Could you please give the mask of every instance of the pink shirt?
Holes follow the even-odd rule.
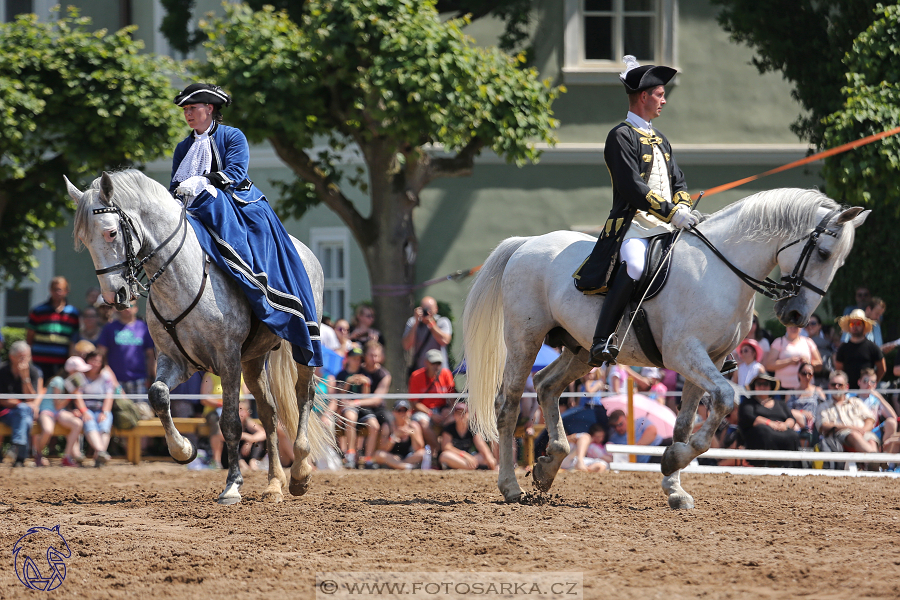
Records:
[[[799,356],[803,362],[811,363],[813,352],[816,348],[814,342],[807,337],[799,336],[792,342],[788,342],[787,337],[781,337],[777,339],[772,343],[771,348],[778,351],[777,358],[782,360]],[[800,363],[794,363],[776,370],[774,375],[779,381],[782,388],[787,389],[798,389],[800,385],[798,374]]]

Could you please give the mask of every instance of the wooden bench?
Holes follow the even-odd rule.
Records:
[[[545,428],[545,424],[542,423],[533,425],[534,435],[527,435],[524,426],[517,427],[514,433],[514,438],[521,438],[523,441],[523,457],[526,468],[530,467],[535,463],[534,448],[534,443],[535,439]]]
[[[147,437],[165,437],[165,431],[159,418],[138,421],[134,428],[124,430],[115,428],[112,429],[111,435],[126,441],[126,457],[128,461],[135,465],[141,464],[141,439]],[[199,417],[182,418],[172,418],[176,429],[182,434],[208,435],[209,430],[205,418]]]
[[[65,428],[58,423],[56,423],[54,429],[53,436],[66,436],[70,433],[69,429]],[[0,440],[4,437],[11,436],[12,432],[11,428],[0,422]],[[32,428],[32,435],[37,435],[43,432],[39,423],[36,420]]]

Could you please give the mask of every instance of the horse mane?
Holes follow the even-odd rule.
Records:
[[[114,197],[120,207],[127,212],[133,212],[146,197],[156,197],[171,201],[173,207],[177,207],[177,202],[168,194],[163,186],[137,169],[127,169],[108,173],[113,182],[114,190]],[[92,207],[98,203],[109,207],[109,203],[102,200],[100,194],[100,176],[94,180],[89,188],[85,190],[82,199],[78,202],[74,218],[73,231],[73,236],[75,240],[75,249],[80,250],[83,245],[81,240],[87,237],[90,225],[89,221],[92,214]]]
[[[735,209],[739,211],[732,225],[729,241],[761,241],[779,237],[800,237],[809,233],[818,223],[819,219],[817,212],[819,208],[834,210],[839,208],[839,204],[824,194],[814,189],[783,188],[760,192],[745,198],[734,205]]]

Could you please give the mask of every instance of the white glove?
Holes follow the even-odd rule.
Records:
[[[207,178],[202,176],[193,176],[180,183],[176,190],[176,194],[186,197],[195,197],[205,190],[211,194],[216,195],[214,186],[212,186]]]
[[[691,211],[687,206],[682,204],[678,206],[672,217],[671,222],[677,229],[682,229],[696,225],[700,220]]]

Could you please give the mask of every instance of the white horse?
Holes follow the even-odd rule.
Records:
[[[567,385],[590,371],[588,352],[602,297],[577,292],[571,277],[594,246],[595,239],[580,233],[560,231],[536,237],[509,238],[500,244],[483,265],[466,300],[463,323],[472,429],[492,441],[498,439],[499,424],[500,460],[499,488],[508,503],[520,500],[523,493],[515,476],[513,435],[524,385],[542,341],[551,332],[566,345],[560,357],[533,377],[549,434],[548,455],[539,459],[533,470],[534,482],[540,490],[548,491],[569,448],[558,408],[558,397]],[[680,485],[680,470],[708,449],[715,430],[734,405],[734,388],[720,372],[723,361],[750,329],[755,292],[696,236],[685,232],[674,247],[668,283],[657,296],[643,305],[666,367],[682,374],[686,380],[672,443],[662,459],[663,489],[672,508],[693,508],[693,499]],[[767,286],[782,297],[774,306],[781,323],[804,326],[853,245],[855,228],[861,225],[870,211],[842,207],[816,190],[778,189],[750,196],[708,217],[697,228],[737,269],[760,281],[776,267],[794,276]],[[651,366],[632,333],[622,340],[628,319],[623,319],[618,330],[621,350],[618,360],[627,365]],[[710,415],[698,433],[691,435],[697,406],[704,393],[710,394]]]
[[[276,427],[278,418],[294,441],[295,459],[291,468],[290,493],[299,496],[308,491],[311,469],[306,457],[320,455],[333,439],[318,417],[309,414],[316,401],[314,368],[295,364],[289,346],[256,320],[242,291],[232,279],[207,260],[192,226],[186,222],[182,206],[164,187],[135,169],[103,175],[82,193],[66,179],[69,194],[77,204],[74,231],[77,246],[84,243],[92,257],[104,297],[121,311],[137,299],[137,269],[142,266],[153,284],[151,296],[157,311],[167,320],[178,322],[169,328],[150,310],[147,315],[149,330],[159,352],[156,381],[149,390],[149,401],[165,429],[169,453],[179,463],[188,463],[196,457],[196,448],[175,429],[170,412],[169,390],[188,379],[196,370],[210,370],[222,377],[223,405],[220,426],[227,445],[229,464],[226,486],[218,498],[220,504],[232,504],[241,500],[240,489],[243,482],[239,467],[238,447],[241,435],[238,405],[242,370],[247,386],[257,400],[257,409],[265,430],[269,462],[268,485],[262,498],[277,502],[283,500],[282,487],[288,484],[280,462]],[[320,322],[324,280],[321,265],[304,243],[293,241],[309,276],[319,314],[307,316]]]

